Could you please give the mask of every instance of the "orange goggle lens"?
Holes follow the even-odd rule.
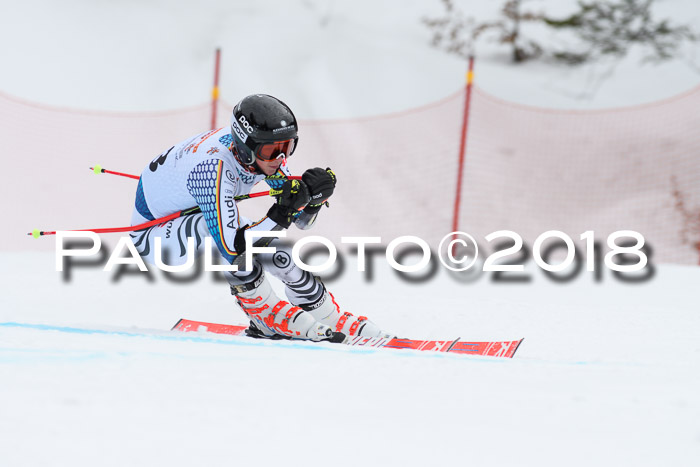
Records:
[[[295,148],[296,143],[296,139],[291,139],[289,140],[271,143],[264,143],[259,146],[256,151],[256,157],[261,160],[266,161],[277,159],[281,156],[288,158],[291,155]]]

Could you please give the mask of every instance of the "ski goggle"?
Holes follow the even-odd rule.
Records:
[[[298,138],[294,138],[289,140],[269,143],[263,143],[258,146],[255,151],[255,156],[262,161],[269,161],[277,159],[281,156],[287,158],[291,156],[295,149],[297,144]]]

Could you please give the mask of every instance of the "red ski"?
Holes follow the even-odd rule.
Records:
[[[512,341],[474,342],[459,341],[459,338],[454,340],[426,340],[374,338],[355,336],[349,339],[346,345],[354,346],[379,347],[416,350],[421,351],[446,352],[458,354],[512,358],[523,339]],[[180,319],[172,329],[184,332],[209,332],[219,334],[234,335],[238,336],[245,335],[246,326],[202,322],[184,319]]]

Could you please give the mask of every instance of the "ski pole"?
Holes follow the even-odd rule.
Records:
[[[144,223],[132,226],[111,228],[89,229],[70,230],[75,232],[86,231],[90,231],[96,233],[105,233],[128,232],[144,229],[152,226],[162,224],[174,219],[187,215],[201,212],[200,207],[196,207],[176,212],[170,215],[166,216]],[[42,231],[35,229],[26,235],[31,235],[35,238],[42,236],[55,235],[57,231]]]
[[[140,224],[131,226],[108,228],[69,230],[70,231],[90,231],[96,233],[109,233],[126,232],[142,230],[155,225],[163,224],[177,218],[201,212],[200,206],[198,206],[179,211],[174,213],[157,219]],[[245,195],[241,195],[234,197],[236,201],[264,196],[276,196],[282,193],[282,190],[273,190],[266,192],[253,193]],[[37,238],[44,236],[55,235],[57,231],[42,231],[35,229],[27,234]]]
[[[99,165],[95,165],[95,167],[89,167],[96,175],[102,173],[131,178],[138,180],[140,176],[107,170],[103,168]],[[275,196],[280,193],[276,190],[269,190],[271,191],[254,193],[246,195],[241,195],[233,198],[237,201],[258,197],[270,195],[271,196]],[[294,180],[301,180],[301,176],[270,175],[265,177],[265,180],[285,180],[289,179]]]
[[[101,173],[120,176],[134,179],[139,180],[140,176],[136,175],[123,173],[109,170],[102,168],[101,165],[95,165],[94,167],[90,167],[90,170],[97,174],[101,174]],[[292,179],[301,180],[301,176],[270,175],[265,177],[265,180],[283,180]]]
[[[148,222],[133,226],[109,228],[88,229],[68,230],[71,231],[90,231],[96,233],[108,233],[127,232],[139,230],[165,223],[176,218],[201,212],[200,207],[192,207]],[[277,196],[283,192],[279,190],[272,189],[264,192],[251,193],[246,195],[241,195],[234,197],[234,201],[238,201],[265,196]],[[96,174],[103,173],[137,179],[141,178],[135,175],[112,171],[102,168],[99,164],[94,167],[89,168]],[[55,235],[57,231],[42,231],[35,228],[32,232],[26,233],[36,238],[43,236]],[[270,175],[265,177],[265,180],[282,180],[293,179],[300,180],[301,176]]]
[[[95,167],[90,167],[90,171],[91,170],[96,174],[104,173],[114,175],[130,178],[137,180],[141,178],[138,176],[124,173],[107,170],[103,168],[99,165],[95,165]]]

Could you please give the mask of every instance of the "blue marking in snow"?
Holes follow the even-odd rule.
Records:
[[[329,347],[315,343],[306,343],[302,341],[278,341],[256,340],[247,337],[237,336],[203,337],[199,335],[191,336],[179,331],[166,331],[156,330],[152,333],[140,331],[131,332],[127,331],[79,328],[64,326],[9,322],[2,322],[0,327],[10,328],[12,327],[45,331],[52,331],[88,335],[100,335],[142,338],[180,342],[197,342],[230,345],[264,347],[273,342],[291,347],[311,350],[342,351],[348,350],[350,347]],[[367,353],[373,353],[377,349],[362,349]]]
[[[240,346],[266,347],[270,348],[278,346],[297,349],[336,352],[349,352],[367,354],[374,354],[382,348],[357,346],[348,346],[337,344],[317,343],[301,341],[252,339],[248,337],[223,335],[215,337],[203,337],[199,335],[192,336],[186,334],[196,334],[177,331],[151,330],[152,332],[137,330],[132,332],[120,330],[91,329],[52,325],[10,322],[0,322],[0,328],[15,328],[30,329],[42,331],[51,331],[87,335],[98,335],[141,338],[179,342],[194,342]],[[391,353],[395,356],[439,358],[456,358],[460,360],[460,356],[444,352],[421,352],[400,348],[401,352]],[[466,362],[477,361],[471,359],[461,359]],[[483,361],[490,361],[490,358]]]

